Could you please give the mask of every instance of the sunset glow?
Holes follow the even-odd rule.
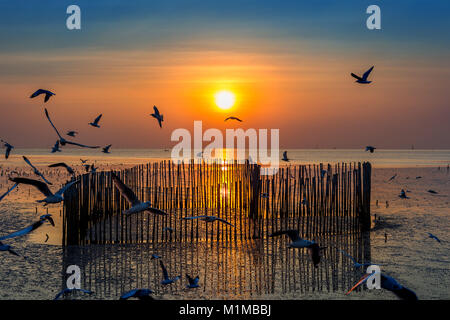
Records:
[[[226,110],[230,109],[235,103],[235,96],[232,92],[224,90],[220,91],[215,94],[215,102],[217,106],[221,109]]]

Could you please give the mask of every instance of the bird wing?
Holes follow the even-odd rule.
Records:
[[[47,109],[45,107],[45,114],[52,127],[53,127],[56,132],[58,136],[61,140],[64,140],[57,129],[52,122],[49,116]]]
[[[100,120],[102,116],[102,114],[101,114],[94,120],[94,124],[98,124],[98,123]]]
[[[9,194],[12,190],[16,188],[18,184],[16,182],[11,188],[6,191],[6,193],[4,193],[4,194],[0,196],[0,201]]]
[[[75,173],[74,172],[72,168],[65,163],[61,162],[63,163],[57,163],[49,165],[48,167],[54,168],[55,167],[62,167],[66,168],[67,171],[71,174]]]
[[[280,235],[287,234],[289,238],[293,241],[301,240],[300,236],[299,238],[299,234],[298,230],[287,230],[283,231],[278,231],[271,234],[270,237],[278,236]]]
[[[57,195],[63,195],[66,190],[70,188],[70,187],[76,183],[80,182],[80,180],[75,180],[77,181],[73,181],[68,183],[59,190],[58,191],[56,194]]]
[[[123,300],[133,297],[137,292],[139,290],[135,289],[133,289],[129,291],[124,293],[120,296],[120,299]]]
[[[162,269],[163,275],[165,280],[169,279],[169,276],[167,270],[164,265],[161,259],[160,261],[160,265]]]
[[[151,207],[146,210],[147,211],[148,211],[155,214],[160,215],[168,215],[165,211],[155,208]]]
[[[7,146],[6,148],[5,155],[5,159],[8,159],[9,156],[12,149],[12,148],[11,146]]]
[[[234,227],[234,225],[227,221],[221,218],[216,218],[216,220],[217,220],[224,223]]]
[[[32,179],[17,177],[13,178],[10,178],[11,181],[18,184],[24,184],[31,185],[35,187],[42,193],[47,197],[53,195],[48,186],[46,183],[41,181]]]
[[[69,292],[72,290],[70,289],[66,288],[62,290],[55,296],[54,300],[57,300],[63,295],[67,292]]]
[[[122,196],[124,196],[131,205],[135,205],[135,204],[139,203],[139,201],[137,197],[133,191],[121,181],[117,175],[112,172],[112,179],[114,183],[119,190]]]
[[[69,144],[82,147],[85,148],[89,148],[93,149],[100,148],[100,146],[92,146],[84,145],[79,143],[73,142],[66,140],[64,141],[68,144]]]
[[[23,156],[23,158],[28,165],[33,168],[33,169],[35,173],[36,174],[42,178],[46,183],[52,185],[52,183],[48,181],[38,169],[31,163],[27,157]]]
[[[371,67],[371,68],[364,73],[362,78],[364,79],[362,80],[367,80],[368,77],[372,70],[373,70],[374,66]]]
[[[27,234],[33,231],[39,227],[44,223],[44,220],[41,220],[37,221],[31,225],[15,232],[14,232],[2,237],[0,237],[0,241],[2,240],[9,239],[22,236]]]
[[[363,79],[357,75],[353,73],[351,73],[351,76],[357,79],[362,81]]]
[[[160,114],[158,109],[155,105],[153,108],[155,113],[155,115],[159,115]]]
[[[33,98],[45,92],[45,90],[41,89],[39,89],[35,91],[30,97],[31,98]]]

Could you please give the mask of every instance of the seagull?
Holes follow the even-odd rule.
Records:
[[[42,94],[45,94],[44,103],[48,101],[49,100],[51,96],[55,95],[56,94],[52,92],[47,90],[41,89],[39,89],[33,93],[30,97],[30,98],[34,98]]]
[[[102,114],[98,115],[100,116],[96,116],[98,117],[92,122],[88,124],[94,127],[100,128],[100,126],[98,124],[102,116]]]
[[[61,146],[68,144],[74,145],[86,148],[92,148],[92,149],[96,148],[100,148],[100,146],[89,146],[81,144],[67,140],[61,136],[59,132],[54,125],[51,120],[48,113],[47,109],[45,109],[45,114],[48,120],[53,128],[57,134],[59,138],[59,143],[60,141]]]
[[[49,165],[48,167],[54,168],[57,167],[64,167],[67,171],[69,174],[74,175],[75,173],[73,169],[65,163],[63,162],[59,162],[61,163],[57,163]]]
[[[50,203],[58,203],[64,200],[63,193],[68,189],[74,184],[80,181],[73,181],[68,183],[59,190],[54,194],[50,190],[47,184],[41,181],[25,178],[18,177],[10,179],[11,181],[18,184],[24,184],[31,185],[35,187],[42,193],[47,197],[41,200],[36,201],[40,203],[44,202],[46,205]]]
[[[381,288],[385,289],[394,293],[398,297],[403,300],[418,300],[416,294],[411,290],[405,287],[400,284],[393,278],[382,273],[380,275],[380,284]],[[374,275],[374,273],[368,273],[363,276],[353,288],[349,290],[346,294],[347,295]]]
[[[177,276],[173,278],[169,278],[169,276],[167,270],[164,265],[161,259],[160,261],[160,266],[161,266],[164,278],[161,282],[162,285],[166,285],[171,284],[180,279],[181,276]]]
[[[442,241],[440,239],[431,233],[428,232],[429,238],[433,239],[440,243]]]
[[[227,118],[223,121],[231,120],[235,120],[240,122],[244,122],[242,120],[236,117],[232,116]]]
[[[155,106],[152,108],[154,109],[154,113],[149,115],[153,116],[156,120],[157,119],[158,122],[160,127],[162,128],[162,124],[161,124],[163,120],[163,115],[159,113],[159,111],[157,107]]]
[[[55,296],[54,300],[58,300],[61,296],[64,296],[70,293],[77,291],[85,293],[91,295],[93,294],[93,292],[88,290],[74,288],[72,289],[66,288],[60,292]]]
[[[133,297],[137,298],[140,300],[153,300],[153,298],[149,295],[153,293],[153,291],[149,289],[133,289],[129,291],[124,293],[120,296],[120,300],[126,300]]]
[[[284,151],[283,156],[284,157],[280,160],[284,161],[289,162],[289,160],[287,156],[287,151]]]
[[[431,190],[426,191],[432,194],[437,194],[439,193],[435,191],[430,189]]]
[[[209,216],[204,215],[200,216],[194,216],[181,218],[184,220],[188,220],[199,219],[206,222],[211,222],[218,221],[229,225],[233,227],[235,226],[233,225],[227,221],[221,218],[220,218],[213,216]]]
[[[38,169],[31,163],[27,157],[23,156],[24,161],[31,167],[36,175],[41,177],[47,184],[52,185],[52,183],[48,181]]]
[[[148,211],[155,214],[160,215],[167,215],[167,213],[163,211],[156,208],[151,207],[151,202],[149,201],[145,202],[141,202],[137,197],[133,191],[121,181],[117,175],[111,172],[113,182],[118,190],[119,190],[121,194],[130,204],[131,208],[123,211],[123,214],[128,215],[144,211]]]
[[[83,164],[83,165],[85,168],[86,172],[89,172],[89,170],[91,166],[92,165],[87,164]]]
[[[88,160],[87,159],[85,160],[81,159],[79,160],[83,163],[81,164],[85,164]]]
[[[410,197],[406,196],[406,193],[404,189],[402,189],[400,194],[399,197],[403,199],[410,199],[408,198]]]
[[[198,281],[199,283],[199,276],[194,277],[196,278],[192,278],[187,274],[186,273],[186,277],[189,283],[186,287],[190,289],[194,288],[198,288],[199,286]]]
[[[0,201],[5,197],[13,190],[17,187],[18,184],[17,183],[15,184],[2,195],[0,197]]]
[[[376,148],[372,146],[366,146],[365,151],[367,151],[365,152],[370,151],[370,153],[373,153]]]
[[[368,84],[372,82],[373,81],[368,81],[367,79],[372,70],[373,70],[374,66],[371,67],[371,68],[364,73],[362,77],[360,77],[357,75],[353,73],[351,73],[351,77],[352,76],[358,80],[354,81],[361,84]]]
[[[60,143],[58,139],[55,144],[52,148],[52,149],[51,153],[59,152],[63,151],[59,148]]]
[[[353,261],[353,265],[356,269],[360,269],[359,268],[371,265],[373,265],[373,263],[367,262],[369,263],[364,263],[362,264],[357,262],[356,259],[355,259],[345,251],[340,249],[337,249],[340,251],[349,258]]]
[[[6,148],[5,153],[5,159],[9,159],[7,158],[9,157],[11,150],[15,147],[13,146],[7,142],[3,140],[0,140],[0,141],[4,143],[4,147]]]
[[[103,148],[102,152],[108,154],[106,153],[110,153],[110,151],[109,150],[112,145],[110,143],[110,145],[103,147]]]
[[[391,177],[388,181],[388,182],[394,180],[397,176],[397,174],[395,174],[395,175]]]
[[[2,237],[0,237],[0,241],[7,239],[9,239],[26,235],[37,229],[47,221],[53,226],[55,226],[54,222],[51,216],[51,214],[45,214],[47,215],[42,215],[39,220],[35,222],[31,225],[27,227]]]
[[[44,242],[46,243],[47,242],[49,238],[48,234],[46,234],[46,238]]]
[[[75,137],[76,133],[77,134],[79,133],[75,131],[69,131],[65,134],[72,137]]]
[[[20,255],[18,254],[14,251],[10,245],[7,245],[3,244],[0,240],[0,251],[7,251],[12,254],[18,256]]]
[[[308,240],[300,238],[298,230],[287,230],[285,231],[278,231],[271,234],[270,237],[278,236],[285,234],[289,237],[292,242],[288,244],[288,248],[308,248],[314,265],[316,268],[319,263],[321,258],[319,253],[327,247],[321,247],[313,241]]]
[[[416,176],[416,179],[421,179],[423,177],[420,176]]]

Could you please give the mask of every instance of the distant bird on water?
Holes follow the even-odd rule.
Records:
[[[298,230],[286,230],[284,231],[278,231],[271,234],[270,237],[273,237],[283,235],[287,235],[291,241],[288,245],[288,247],[293,248],[306,248],[309,250],[314,266],[317,267],[320,262],[321,257],[319,253],[327,247],[321,247],[313,241],[308,240],[300,238]]]
[[[435,191],[430,189],[431,190],[426,191],[432,194],[437,194],[439,193]]]
[[[157,107],[155,106],[152,108],[154,109],[154,113],[150,114],[152,116],[156,119],[157,119],[158,123],[160,127],[161,129],[162,127],[162,122],[164,121],[163,119],[163,115],[161,114],[160,113]]]
[[[24,161],[32,168],[35,174],[36,175],[41,177],[47,184],[52,185],[52,183],[47,180],[43,175],[30,161],[26,156],[23,156]]]
[[[0,241],[7,239],[15,238],[18,237],[26,235],[30,233],[35,230],[41,226],[47,221],[53,226],[55,226],[54,222],[50,214],[45,214],[47,215],[42,215],[39,220],[35,222],[31,225],[15,232],[9,234],[5,236],[0,237]]]
[[[93,293],[92,291],[81,289],[75,289],[77,288],[71,289],[67,288],[61,291],[55,296],[54,300],[58,300],[61,296],[65,296],[74,292],[82,292],[86,294],[92,295]]]
[[[41,89],[39,89],[33,93],[30,97],[30,98],[34,98],[42,94],[45,94],[44,103],[45,103],[49,100],[51,96],[55,95],[55,93],[51,92],[52,91]]]
[[[227,118],[223,121],[234,120],[241,122],[244,122],[242,120],[236,117],[232,116]]]
[[[5,197],[13,190],[19,185],[17,183],[15,184],[2,195],[0,197],[0,201]]]
[[[5,153],[5,159],[8,159],[10,154],[10,153],[14,147],[15,146],[13,146],[7,142],[3,140],[0,140],[0,141],[4,143],[4,147],[6,148]]]
[[[391,177],[388,181],[389,182],[393,180],[397,177],[397,174],[393,174],[395,175]]]
[[[181,218],[184,220],[188,220],[199,219],[206,222],[211,222],[218,221],[229,225],[234,227],[234,225],[227,221],[221,218],[214,216],[210,216],[203,215],[199,216],[194,216]]]
[[[441,243],[441,240],[436,236],[431,233],[428,232],[429,238],[433,239],[440,243]]]
[[[162,261],[163,260],[160,260],[160,264],[163,274],[163,278],[164,278],[161,282],[162,285],[166,285],[171,284],[180,279],[181,276],[177,276],[173,278],[170,278],[166,268],[165,267]]]
[[[287,151],[284,151],[283,154],[283,158],[280,160],[284,161],[289,162],[290,158],[289,160],[287,156]]]
[[[100,115],[96,117],[94,121],[88,124],[94,127],[100,128],[100,126],[98,124],[102,116],[102,114],[100,114]]]
[[[376,148],[372,146],[366,146],[365,150],[366,152],[369,151],[371,153],[373,153]]]
[[[381,288],[385,289],[394,293],[398,297],[403,300],[418,300],[417,295],[411,290],[403,286],[399,283],[393,278],[382,273],[380,275],[380,284]],[[363,276],[354,287],[347,292],[346,295],[350,294],[352,291],[365,282],[375,274],[373,273],[368,273]]]
[[[113,182],[116,187],[120,192],[123,197],[128,201],[132,208],[123,211],[123,214],[128,215],[144,211],[148,211],[155,214],[160,215],[167,215],[167,213],[161,210],[152,207],[150,201],[145,202],[141,202],[137,197],[133,191],[121,181],[117,175],[111,172]]]
[[[77,134],[79,133],[75,131],[69,131],[66,133],[68,136],[75,137],[76,133]]]
[[[187,274],[186,273],[186,277],[187,279],[189,284],[186,287],[190,289],[194,288],[198,288],[199,286],[198,281],[199,283],[199,276],[194,277],[196,278],[192,278]]]
[[[59,162],[61,163],[57,163],[49,165],[48,167],[53,168],[58,167],[62,167],[66,169],[69,174],[74,175],[74,173],[75,173],[73,169],[65,163],[63,162]]]
[[[368,81],[367,79],[372,70],[373,70],[374,66],[371,67],[371,68],[364,73],[362,77],[359,76],[353,73],[351,73],[351,76],[357,79],[355,82],[362,84],[368,84],[372,82],[373,81]]]
[[[398,196],[402,199],[409,199],[409,198],[406,194],[405,190],[403,189],[402,188],[400,195]]]
[[[120,296],[120,300],[126,300],[130,298],[137,298],[140,300],[152,300],[154,299],[150,296],[153,292],[152,290],[148,289],[133,289],[129,291],[124,293]]]
[[[60,146],[60,143],[58,139],[55,144],[52,148],[51,153],[59,152],[63,152],[62,151],[59,146]]]
[[[42,193],[47,197],[42,200],[36,201],[40,203],[44,202],[45,205],[54,203],[58,203],[64,200],[63,193],[68,189],[74,184],[80,181],[73,181],[68,183],[59,190],[54,194],[50,190],[47,184],[41,181],[25,178],[17,177],[15,178],[10,178],[11,181],[18,184],[24,184],[31,185],[35,187]]]
[[[110,153],[109,149],[110,149],[112,145],[111,144],[104,147],[103,148],[102,152],[107,154]]]

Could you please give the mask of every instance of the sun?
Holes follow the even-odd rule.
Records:
[[[235,103],[235,97],[234,93],[231,92],[226,90],[223,90],[218,92],[214,95],[215,97],[215,102],[217,106],[221,109],[226,110],[231,108]]]

